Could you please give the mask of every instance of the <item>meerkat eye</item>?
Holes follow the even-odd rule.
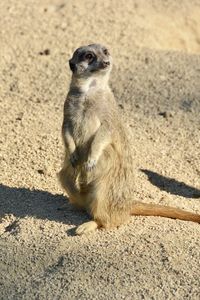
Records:
[[[107,49],[104,49],[103,52],[105,55],[108,55],[109,53]]]
[[[89,53],[85,55],[85,59],[90,60],[94,59],[93,58],[93,55],[90,53]]]

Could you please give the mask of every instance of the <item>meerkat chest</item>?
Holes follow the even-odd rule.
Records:
[[[75,107],[71,108],[71,114],[70,120],[71,118],[71,125],[73,137],[77,144],[82,144],[88,141],[95,133],[98,129],[100,125],[100,121],[96,113],[94,108],[89,101],[86,100],[84,103],[81,103]]]

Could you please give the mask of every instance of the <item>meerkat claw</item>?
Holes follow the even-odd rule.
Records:
[[[96,166],[97,161],[94,159],[90,159],[85,163],[85,167],[86,171],[92,171]]]

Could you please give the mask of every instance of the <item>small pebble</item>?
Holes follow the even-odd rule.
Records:
[[[39,52],[39,55],[47,55],[45,56],[50,55],[50,49],[46,49],[44,50]]]

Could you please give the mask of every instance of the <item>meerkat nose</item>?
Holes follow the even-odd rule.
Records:
[[[103,61],[102,64],[104,68],[105,68],[110,65],[110,62],[108,61]]]

